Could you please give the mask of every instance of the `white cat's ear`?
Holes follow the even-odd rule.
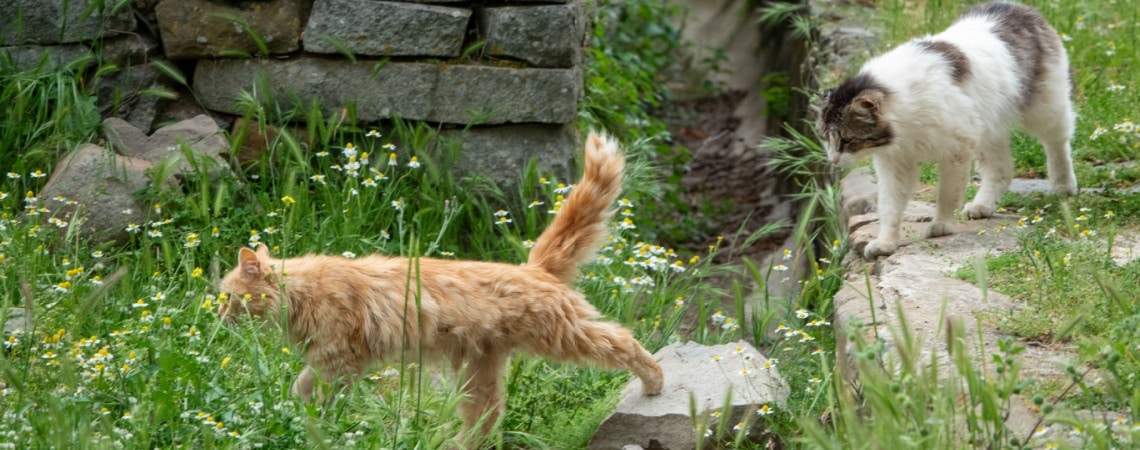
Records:
[[[252,250],[247,247],[244,247],[239,250],[239,259],[238,263],[241,270],[244,275],[260,276],[261,272],[261,263],[257,254]]]
[[[853,99],[851,104],[859,111],[868,114],[876,114],[880,111],[881,104],[884,99],[884,94],[882,91],[870,89],[862,92]]]

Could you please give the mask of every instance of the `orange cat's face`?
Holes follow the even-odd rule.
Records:
[[[280,291],[270,267],[270,260],[267,248],[263,244],[256,252],[244,246],[239,252],[237,265],[221,280],[220,289],[226,300],[220,301],[219,316],[232,324],[242,315],[261,317],[267,313],[277,310]]]

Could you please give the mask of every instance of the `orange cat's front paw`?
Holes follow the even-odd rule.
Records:
[[[301,398],[303,401],[308,402],[312,399],[314,390],[315,376],[312,367],[306,367],[300,374],[293,384],[291,390],[292,394]]]

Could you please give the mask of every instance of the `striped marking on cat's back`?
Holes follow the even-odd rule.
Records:
[[[1032,103],[1040,88],[1038,84],[1048,68],[1047,60],[1054,61],[1065,51],[1057,33],[1041,14],[1033,8],[1024,4],[1001,2],[991,2],[976,5],[963,14],[959,20],[974,18],[988,19],[994,23],[993,31],[1005,45],[1013,58],[1019,75],[1021,101],[1023,108]]]
[[[961,85],[971,76],[970,61],[964,52],[957,46],[951,43],[943,41],[925,40],[925,39],[914,43],[919,49],[936,54],[946,62],[951,70],[951,75],[955,83]]]

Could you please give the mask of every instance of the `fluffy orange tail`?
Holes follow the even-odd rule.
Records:
[[[537,240],[529,255],[528,265],[540,267],[567,283],[572,282],[577,274],[578,266],[594,256],[607,233],[607,223],[613,214],[612,205],[621,191],[624,165],[624,157],[615,141],[591,132],[585,143],[585,168],[583,177],[565,200],[553,221]]]

